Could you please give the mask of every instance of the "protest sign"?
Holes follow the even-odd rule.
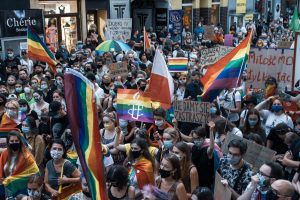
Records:
[[[204,34],[203,38],[206,40],[214,40],[214,26],[210,25],[211,26],[207,25],[203,25],[204,30]]]
[[[175,117],[177,121],[185,122],[189,122],[196,123],[204,125],[204,124],[208,123],[209,119],[209,117],[210,103],[208,102],[185,101],[174,101],[174,103],[173,105]]]
[[[261,89],[265,88],[265,82],[268,77],[271,76],[275,77],[277,80],[279,89],[284,90],[286,86],[290,90],[292,85],[293,67],[293,50],[287,49],[262,49],[254,48],[250,50],[248,62],[246,87],[250,87],[252,85],[253,88],[261,88]]]
[[[290,48],[293,43],[292,41],[278,41],[277,45],[277,49],[278,48],[290,49]]]
[[[295,47],[294,53],[295,59],[293,67],[293,76],[292,87],[293,91],[299,91],[300,85],[300,33],[298,32],[295,37],[296,38],[295,43],[294,49]]]
[[[132,19],[130,18],[124,18],[122,19],[107,19],[107,34],[109,38],[105,38],[107,39],[116,40],[124,39],[127,40],[131,38],[132,23]]]
[[[228,152],[228,148],[227,148],[230,141],[234,139],[239,139],[244,141],[247,145],[247,151],[245,155],[244,156],[244,160],[245,160],[250,163],[253,167],[253,171],[257,171],[264,163],[271,160],[276,153],[276,152],[272,150],[261,145],[257,144],[254,142],[240,137],[231,133],[226,134],[226,138],[224,144],[222,144],[222,152],[225,154],[229,153]]]
[[[241,14],[246,13],[246,0],[237,0],[236,3],[236,14]]]
[[[214,46],[216,47],[208,48],[207,48],[200,50],[200,53],[199,64],[201,67],[214,64],[215,63],[220,59],[230,52],[233,48],[234,47],[220,46]]]
[[[226,186],[221,183],[222,178],[218,172],[216,172],[215,177],[214,195],[214,199],[219,200],[230,200],[231,198],[231,194],[232,194],[229,188],[229,187]]]
[[[233,45],[233,41],[234,39],[232,34],[226,34],[224,38],[224,45],[227,46],[232,47]]]
[[[128,73],[127,62],[116,62],[118,63],[113,63],[109,65],[109,74],[114,78],[118,77],[119,76],[124,77],[122,78],[126,78],[128,75]]]

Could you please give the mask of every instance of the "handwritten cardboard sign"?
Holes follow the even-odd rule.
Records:
[[[242,139],[247,145],[247,151],[245,155],[244,154],[244,159],[248,162],[253,166],[253,171],[257,171],[262,165],[268,161],[270,161],[276,153],[276,152],[272,150],[261,145],[257,144],[252,141],[245,139],[233,134],[229,133],[230,134],[227,134],[224,144],[222,146],[222,151],[225,155],[226,154],[228,153],[228,149],[227,147],[230,141],[234,139]]]
[[[177,121],[185,122],[189,122],[196,123],[204,125],[204,124],[208,123],[209,119],[209,117],[210,103],[208,102],[185,101],[175,101],[173,105],[175,117]]]
[[[289,90],[292,86],[293,67],[294,51],[289,49],[262,49],[254,48],[250,50],[248,62],[247,73],[247,78],[246,87],[250,87],[252,85],[253,88],[258,88],[265,89],[265,82],[268,77],[271,76],[275,77],[277,80],[279,89],[284,90],[287,86]]]
[[[114,63],[110,64],[109,69],[109,74],[114,78],[118,77],[119,76],[124,77],[122,78],[126,78],[128,75],[128,73],[127,62],[116,62],[118,63]]]
[[[214,40],[214,26],[210,25],[203,25],[204,30],[204,34],[203,38],[206,40]]]
[[[232,194],[230,190],[227,186],[224,186],[221,182],[222,178],[218,172],[216,172],[215,178],[214,195],[214,199],[219,200],[230,200],[231,198],[231,194]]]
[[[119,40],[123,38],[126,40],[130,39],[131,37],[132,23],[132,19],[130,18],[124,18],[122,19],[107,19],[107,30],[108,34],[107,34],[109,38],[105,38],[108,39],[115,40]]]
[[[200,52],[199,64],[201,67],[211,65],[215,63],[220,59],[230,52],[233,48],[234,47],[222,46],[219,45],[211,48],[209,48],[201,49]]]

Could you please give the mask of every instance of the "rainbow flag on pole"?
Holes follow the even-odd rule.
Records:
[[[184,72],[188,71],[187,66],[188,62],[188,58],[182,57],[177,57],[175,58],[169,58],[168,61],[168,70],[171,72]]]
[[[248,32],[248,36],[242,41],[240,45],[239,45],[213,65],[209,67],[205,75],[201,80],[204,87],[202,98],[205,101],[213,101],[219,94],[223,89],[226,89],[238,87],[242,73],[244,70],[247,62],[250,49],[250,45],[252,37],[252,31]]]
[[[140,94],[138,90],[124,89],[118,89],[117,98],[117,114],[120,119],[130,120],[131,121],[137,121],[153,123],[153,115],[151,102],[150,98],[142,96]]]
[[[45,44],[38,35],[34,29],[30,26],[28,26],[27,37],[28,53],[28,57],[35,60],[40,61],[46,62],[54,73],[56,74],[56,70],[55,67],[57,63],[56,64],[56,60],[53,54],[47,47]]]
[[[108,199],[106,193],[106,188],[104,172],[104,168],[102,154],[101,141],[98,124],[98,117],[95,104],[93,84],[85,77],[80,73],[71,69],[67,69],[65,75],[64,84],[65,86],[66,100],[68,112],[68,117],[70,122],[73,139],[84,174],[89,185],[89,189],[93,200],[104,200]]]

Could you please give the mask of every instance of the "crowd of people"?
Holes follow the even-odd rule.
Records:
[[[70,195],[69,199],[92,199],[88,188],[89,180],[84,177],[73,140],[64,93],[64,71],[69,67],[85,75],[94,85],[103,156],[107,194],[110,200],[124,199],[175,200],[212,200],[216,173],[221,174],[222,184],[232,192],[232,199],[246,200],[271,199],[299,199],[300,189],[299,173],[300,169],[300,109],[286,112],[284,101],[300,102],[300,96],[287,95],[283,98],[278,88],[276,78],[269,77],[264,85],[268,88],[262,101],[258,101],[256,96],[244,87],[227,88],[212,102],[209,112],[209,123],[204,125],[177,121],[172,110],[166,110],[160,107],[153,110],[154,123],[144,123],[119,119],[116,113],[118,88],[135,89],[143,93],[148,87],[156,47],[160,48],[167,62],[169,57],[189,57],[188,73],[172,73],[175,88],[174,98],[178,100],[198,101],[203,89],[201,78],[204,74],[202,68],[198,65],[199,49],[204,43],[195,43],[204,32],[201,21],[193,34],[183,30],[183,41],[174,32],[172,35],[164,30],[158,33],[149,30],[152,47],[143,52],[143,39],[136,30],[128,44],[133,49],[127,52],[106,52],[98,55],[94,48],[100,43],[96,34],[89,34],[85,43],[79,41],[74,49],[69,53],[63,40],[55,54],[57,62],[55,75],[44,62],[32,62],[25,49],[21,53],[21,58],[15,57],[13,49],[7,49],[6,59],[1,61],[0,74],[0,128],[19,128],[21,135],[13,131],[7,138],[0,138],[0,199],[59,199],[64,188],[80,186],[81,190]],[[25,151],[29,151],[39,169],[40,173],[29,177],[26,190],[15,194],[2,184],[5,179],[18,173],[22,167],[26,167]],[[244,158],[247,151],[247,146],[243,138],[276,151],[276,156],[263,164],[257,171]],[[261,22],[248,24],[255,32],[253,43],[267,33],[272,37],[287,30],[283,23],[274,21],[269,24],[269,29]],[[109,71],[109,64],[126,61],[129,73],[126,78],[120,76],[113,79]],[[223,154],[221,150],[228,134],[233,134],[241,138],[230,141],[226,148],[229,153]],[[246,33],[234,25],[229,29],[235,36],[243,38]],[[222,27],[216,26],[216,34],[222,34],[217,37],[219,44],[223,44]],[[191,37],[191,43],[187,42],[187,37]],[[22,139],[22,134],[27,142]]]

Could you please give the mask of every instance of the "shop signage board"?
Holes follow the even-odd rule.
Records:
[[[27,36],[27,26],[32,26],[37,33],[38,34],[44,34],[44,22],[43,13],[41,9],[31,9],[29,10],[0,10],[0,38],[11,37]]]
[[[130,18],[130,0],[110,0],[110,17],[111,19],[115,19]]]
[[[170,10],[169,13],[169,30],[172,34],[174,31],[175,30],[177,30],[177,33],[181,33],[183,28],[183,11],[181,10]]]

